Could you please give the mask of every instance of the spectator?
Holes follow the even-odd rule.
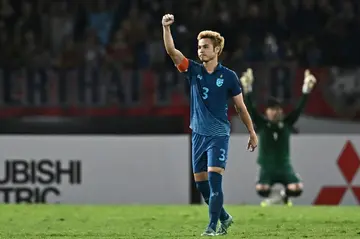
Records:
[[[122,30],[118,30],[114,36],[110,44],[107,48],[106,53],[106,58],[110,64],[111,63],[113,64],[112,65],[119,69],[123,68],[128,69],[133,67],[134,61],[134,55],[131,48],[125,38],[124,34]]]
[[[71,69],[75,68],[80,65],[83,61],[84,56],[80,53],[82,53],[78,48],[78,47],[71,36],[63,37],[62,48],[60,53],[54,61],[54,66],[61,69]]]
[[[50,10],[50,15],[48,20],[49,24],[47,32],[49,32],[51,49],[54,54],[59,54],[62,47],[62,45],[65,40],[65,38],[72,37],[74,29],[74,17],[71,13],[66,1],[60,2],[55,2],[51,5]]]
[[[105,50],[103,46],[101,44],[98,37],[97,32],[93,30],[89,30],[87,34],[86,40],[83,45],[83,51],[85,62],[85,64],[92,67],[101,65],[101,61],[105,55]]]
[[[99,40],[99,43],[104,46],[108,44],[109,43],[109,39],[111,32],[114,17],[114,13],[113,10],[109,9],[109,6],[108,6],[106,1],[102,0],[97,0],[96,2],[95,0],[95,4],[93,7],[94,10],[89,12],[89,27],[97,32],[97,36]]]
[[[57,63],[65,55],[69,63],[60,63],[67,65],[82,64],[80,58],[85,59],[87,64],[102,65],[104,59],[118,65],[140,69],[149,67],[158,68],[174,67],[166,59],[162,41],[160,20],[165,11],[172,11],[176,18],[172,31],[177,46],[190,58],[196,58],[196,34],[203,29],[214,29],[224,35],[226,40],[223,60],[224,64],[278,60],[289,61],[297,60],[302,66],[316,66],[350,64],[355,64],[360,62],[359,47],[360,31],[359,2],[350,0],[339,1],[319,0],[301,0],[224,1],[220,2],[208,0],[184,0],[180,2],[153,0],[123,1],[119,3],[109,0],[96,0],[92,1],[74,0],[70,1],[62,0],[52,2],[29,0],[14,2],[7,0],[1,0],[0,11],[1,52],[8,57],[7,64],[19,67],[25,63],[25,58],[29,60],[30,48],[37,49],[35,52],[51,53]],[[75,54],[73,46],[82,46],[84,57],[72,59],[68,55]],[[3,54],[1,64],[5,63]]]
[[[162,35],[160,31],[154,31],[150,37],[148,45],[149,56],[150,60],[150,64],[153,68],[157,69],[161,69],[161,68],[165,63],[166,58],[166,54],[165,49],[163,45]]]

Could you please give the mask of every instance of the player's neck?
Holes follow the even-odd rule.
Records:
[[[215,59],[211,60],[207,62],[203,62],[203,64],[207,72],[210,74],[214,72],[218,64],[218,59]]]

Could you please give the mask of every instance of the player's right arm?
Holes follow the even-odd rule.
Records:
[[[165,14],[162,19],[163,31],[163,35],[164,45],[167,53],[171,58],[174,63],[180,72],[185,72],[188,70],[189,66],[189,61],[179,50],[175,48],[175,46],[171,32],[170,26],[174,21],[174,16],[171,14]]]
[[[254,103],[251,96],[252,90],[252,86],[254,79],[253,73],[251,69],[247,69],[247,71],[243,73],[242,77],[240,79],[243,89],[245,102],[250,115],[253,121],[257,128],[261,128],[267,122],[263,115],[258,112]],[[238,109],[235,110],[238,111]]]
[[[301,114],[305,107],[309,97],[310,92],[312,91],[316,83],[316,79],[314,75],[312,75],[310,71],[306,70],[304,74],[304,81],[302,89],[302,93],[303,93],[301,98],[295,109],[291,112],[284,118],[284,122],[289,125],[294,125],[299,118]]]

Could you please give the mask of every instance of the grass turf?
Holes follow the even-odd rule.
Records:
[[[52,239],[56,238],[61,239],[73,238],[78,239],[102,238],[111,239],[119,238],[132,239],[154,239],[179,238],[183,239],[192,238],[203,238],[199,236],[208,223],[207,206],[97,206],[38,205],[0,205],[0,238],[13,239],[40,239],[45,238]],[[360,207],[311,207],[295,206],[290,208],[281,206],[263,208],[256,206],[227,206],[227,210],[233,215],[235,222],[230,229],[228,234],[223,238],[235,239],[246,238],[253,239],[268,238],[289,238],[293,239],[302,238],[314,238],[341,239],[360,238]]]

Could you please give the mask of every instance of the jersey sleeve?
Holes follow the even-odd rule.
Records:
[[[294,125],[299,118],[305,107],[309,96],[308,95],[310,94],[303,94],[295,109],[291,112],[285,117],[284,122],[290,125]]]
[[[257,110],[256,106],[253,101],[250,93],[246,94],[245,95],[245,103],[251,117],[254,122],[255,126],[259,129],[264,127],[266,125],[267,121],[261,113]]]
[[[243,92],[242,91],[239,79],[236,73],[234,72],[232,72],[230,81],[230,93],[232,97],[239,95],[239,94]]]
[[[195,70],[194,70],[199,64],[192,60],[185,57],[180,64],[176,65],[177,68],[179,72],[183,74],[187,77],[192,75],[193,73],[194,75]]]

